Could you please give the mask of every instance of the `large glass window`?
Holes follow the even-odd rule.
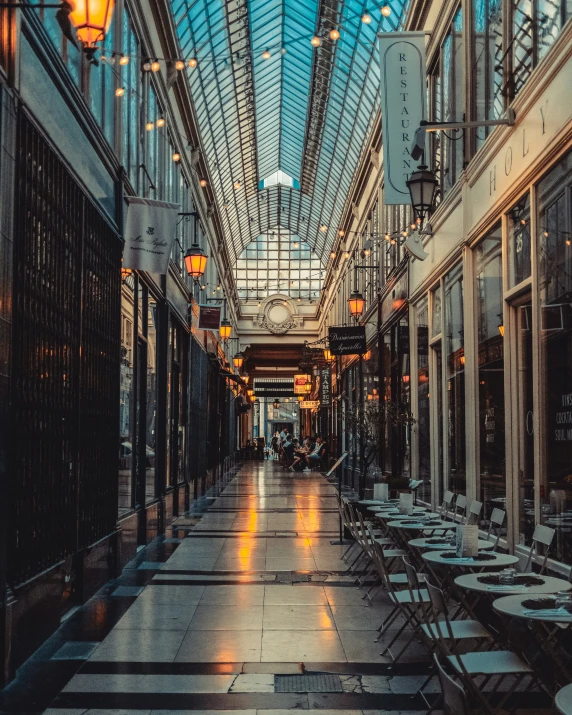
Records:
[[[569,0],[513,0],[512,45],[513,85],[512,89],[513,95],[517,94],[523,86],[537,63],[546,55],[572,11]]]
[[[504,110],[503,101],[503,49],[502,0],[473,0],[473,66],[472,77],[474,85],[474,120],[488,120],[501,118]],[[476,149],[480,147],[492,129],[483,127],[476,130]]]
[[[423,480],[423,484],[419,486],[418,495],[425,502],[431,502],[431,471],[430,406],[429,402],[430,394],[429,365],[429,310],[427,296],[416,306],[417,372],[417,401],[418,405],[417,424],[418,470],[418,479]]]
[[[494,507],[506,510],[504,388],[504,339],[501,247],[503,242],[500,223],[480,242],[475,251],[477,334],[479,397],[479,453],[480,473],[479,498],[484,504],[484,517],[488,518]]]
[[[437,83],[434,89],[439,96],[440,104],[438,113],[442,121],[449,122],[461,122],[466,112],[465,105],[465,85],[464,56],[465,48],[463,36],[463,12],[461,6],[455,15],[450,29],[446,36],[441,48],[439,73]],[[457,132],[443,133],[440,146],[441,189],[444,195],[455,184],[463,168],[464,154],[464,132]]]
[[[244,300],[259,300],[276,293],[280,293],[304,300],[314,300],[318,298],[322,285],[322,266],[320,260],[307,244],[303,243],[288,231],[278,229],[259,236],[257,240],[249,243],[237,262],[234,273],[239,297]]]
[[[561,561],[572,564],[572,306],[572,154],[569,153],[538,185],[538,200],[540,323],[540,371],[541,387],[539,392],[542,403],[541,413],[544,417],[540,499],[542,521],[557,531],[552,554]]]
[[[457,493],[466,494],[466,450],[465,427],[465,373],[463,291],[462,265],[459,265],[445,276],[444,288],[445,292],[445,322],[444,341],[446,361],[448,436],[447,464],[448,468],[446,487]]]

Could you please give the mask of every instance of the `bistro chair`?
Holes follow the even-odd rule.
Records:
[[[470,711],[466,693],[462,686],[459,684],[450,676],[445,672],[436,654],[433,657],[434,665],[439,679],[442,695],[442,701],[443,711],[445,715],[470,715]]]
[[[380,655],[388,653],[394,662],[397,662],[406,650],[413,639],[418,632],[424,620],[424,612],[430,608],[430,600],[428,591],[422,585],[413,566],[404,558],[402,560],[406,568],[407,588],[401,591],[396,591],[392,583],[388,583],[391,588],[390,598],[394,603],[403,620],[403,624]],[[391,648],[407,627],[411,627],[411,636],[395,657],[391,652]],[[382,626],[382,634],[389,626],[385,622]]]
[[[506,515],[505,511],[497,508],[493,508],[490,519],[487,535],[487,540],[491,540],[491,534],[493,535],[494,541],[494,545],[493,550],[497,550],[502,528]]]
[[[469,507],[467,516],[465,524],[472,525],[479,524],[481,514],[483,505],[481,501],[473,500]]]
[[[528,555],[527,561],[524,570],[525,573],[530,571],[535,557],[542,557],[539,553],[539,546],[545,550],[542,560],[542,564],[539,573],[542,574],[545,569],[549,553],[549,548],[556,532],[552,528],[539,524],[535,528],[532,538],[532,543]]]
[[[452,517],[453,521],[463,524],[465,520],[467,504],[467,496],[459,494],[456,498],[455,504]]]
[[[499,676],[494,686],[487,688],[487,696],[494,697],[505,677],[513,675],[513,683],[500,700],[497,706],[500,710],[507,700],[514,692],[525,677],[529,676],[531,680],[529,687],[537,683],[531,667],[512,651],[504,650],[492,650],[455,653],[451,647],[457,640],[453,638],[452,622],[448,618],[446,602],[442,591],[428,583],[427,588],[430,596],[433,620],[436,649],[449,663],[470,693],[483,707],[486,713],[494,713],[488,700],[483,693],[484,688],[495,676]],[[444,616],[443,621],[439,616]]]
[[[439,514],[442,520],[445,520],[449,518],[449,511],[451,507],[454,496],[452,491],[446,490],[443,495],[443,501],[439,510]]]

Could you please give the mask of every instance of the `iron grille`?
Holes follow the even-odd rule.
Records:
[[[17,197],[15,214],[17,239],[14,249],[14,304],[11,469],[11,581],[18,583],[33,576],[67,556],[114,531],[117,507],[117,434],[119,399],[120,293],[121,242],[23,111],[19,119]]]

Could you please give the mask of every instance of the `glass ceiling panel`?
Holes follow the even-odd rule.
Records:
[[[397,30],[403,26],[408,0],[390,0],[391,14],[387,19],[380,14],[381,3],[344,0],[170,0],[183,59],[197,58],[197,67],[186,70],[198,118],[203,150],[221,214],[231,261],[235,263],[247,245],[279,224],[306,244],[325,265],[328,258],[355,173],[379,110],[378,92],[379,78],[376,32]],[[275,185],[264,187],[264,180],[280,171],[295,179],[293,186]],[[340,38],[333,42],[328,35],[333,26],[340,31]],[[369,25],[360,21],[365,8],[373,20]],[[316,50],[309,41],[316,34],[322,43]]]

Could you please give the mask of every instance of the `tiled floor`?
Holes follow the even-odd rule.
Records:
[[[330,544],[339,535],[335,491],[321,475],[292,475],[273,463],[250,462],[233,478],[196,525],[178,528],[163,544],[163,550],[149,548],[129,573],[81,609],[73,628],[64,629],[51,651],[61,659],[36,663],[41,676],[27,690],[36,689],[45,715],[166,715],[170,714],[217,715],[228,711],[236,715],[281,715],[294,709],[321,715],[402,715],[427,712],[422,699],[413,696],[428,671],[428,654],[414,641],[397,667],[380,655],[376,629],[390,607],[381,594],[373,606],[366,604],[341,558],[344,547]],[[341,676],[343,693],[275,693],[274,675],[306,672],[336,673]],[[68,641],[88,641],[83,660],[61,660],[67,632]],[[113,626],[104,630],[100,643],[94,637],[94,620],[111,607]],[[59,686],[49,697],[50,689],[40,678],[45,670]]]

